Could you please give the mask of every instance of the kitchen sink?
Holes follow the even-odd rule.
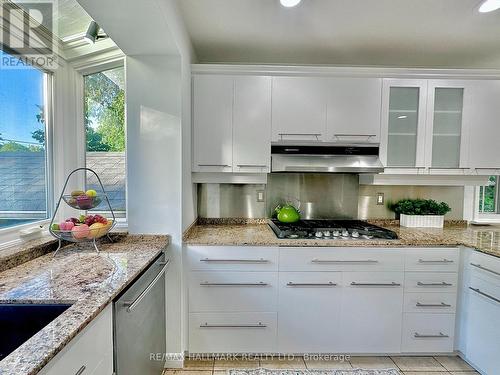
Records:
[[[72,304],[42,304],[20,303],[0,303],[0,361],[43,328],[70,307]]]

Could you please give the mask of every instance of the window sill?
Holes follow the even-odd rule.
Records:
[[[0,249],[8,248],[24,242],[26,242],[44,237],[48,232],[46,228],[50,222],[49,218],[43,220],[37,221],[15,226],[11,227],[5,228],[0,229]],[[31,236],[22,238],[20,231],[42,226],[43,230]]]

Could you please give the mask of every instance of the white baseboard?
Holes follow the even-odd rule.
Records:
[[[164,366],[166,368],[183,368],[184,366],[184,353],[169,353],[169,355],[170,359],[166,359]]]

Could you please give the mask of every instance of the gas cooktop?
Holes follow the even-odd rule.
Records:
[[[293,223],[284,223],[280,222],[276,219],[271,219],[269,225],[272,229],[278,238],[295,239],[330,239],[353,240],[369,240],[386,239],[390,240],[398,238],[396,233],[390,230],[358,220],[303,220]]]

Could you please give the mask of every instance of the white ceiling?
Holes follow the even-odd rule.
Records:
[[[480,15],[476,10],[481,0],[304,0],[295,8],[283,8],[277,0],[177,0],[199,62],[297,64],[370,65],[421,67],[461,67],[500,68],[500,11]]]

